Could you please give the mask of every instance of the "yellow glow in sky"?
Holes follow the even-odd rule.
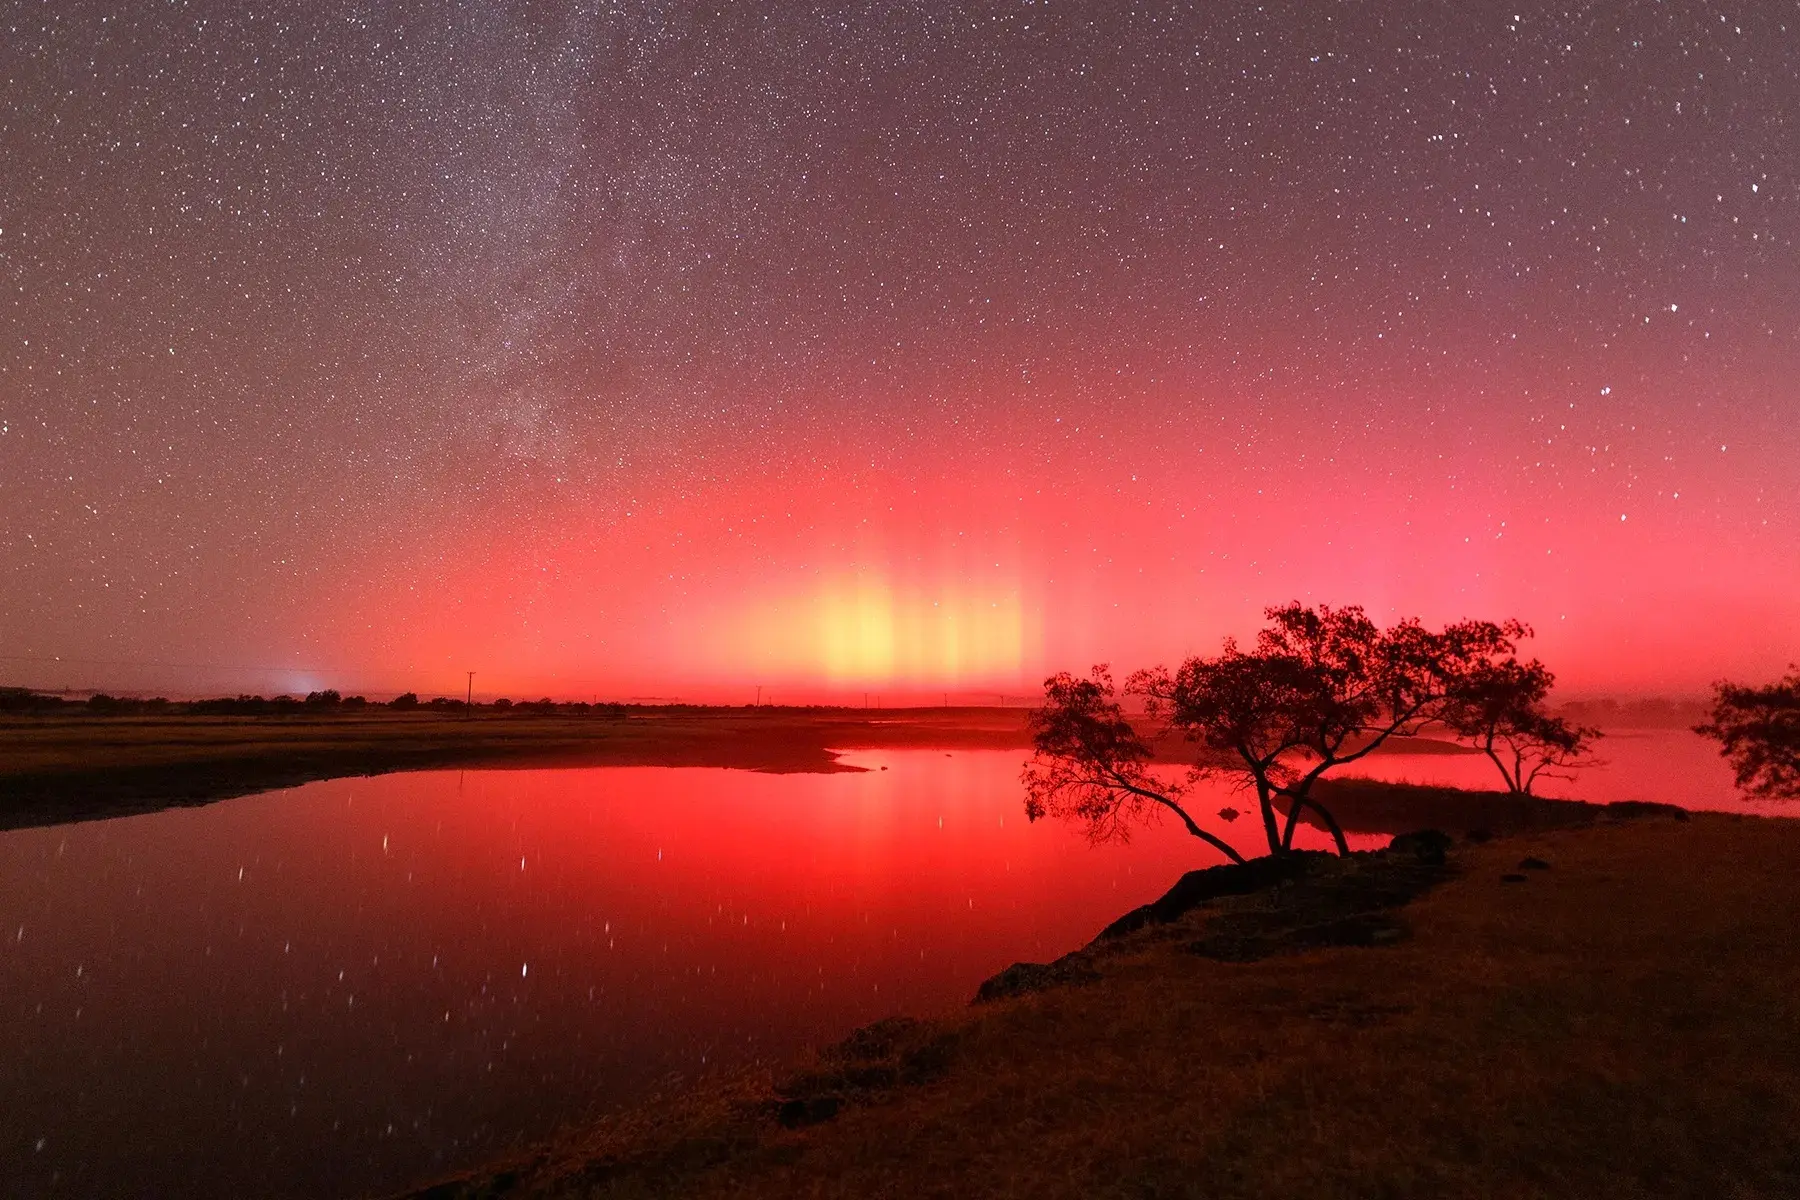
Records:
[[[836,684],[903,682],[957,683],[1014,678],[1025,656],[1026,623],[1019,591],[972,590],[951,586],[930,591],[920,588],[895,589],[883,576],[865,572],[830,579],[809,596],[761,606],[739,624],[746,634],[731,639],[735,653],[726,652],[748,666],[772,675],[820,678]]]

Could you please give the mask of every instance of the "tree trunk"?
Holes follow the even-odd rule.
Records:
[[[1254,776],[1258,796],[1260,813],[1263,820],[1269,850],[1272,855],[1283,853],[1285,849],[1277,823],[1273,803],[1273,789],[1264,774],[1258,772]]]
[[[1283,852],[1291,852],[1292,839],[1298,824],[1301,809],[1309,808],[1321,817],[1333,837],[1338,853],[1347,858],[1350,853],[1345,835],[1335,818],[1325,807],[1309,798],[1285,793],[1289,802],[1282,844]]]
[[[1323,805],[1309,799],[1301,802],[1310,807],[1323,819],[1333,837],[1337,852],[1343,857],[1349,857],[1350,852],[1345,834],[1335,818]]]
[[[1513,795],[1520,795],[1522,790],[1513,773],[1510,772],[1494,747],[1491,738],[1483,748],[1484,752],[1494,764],[1501,775],[1509,793]]]

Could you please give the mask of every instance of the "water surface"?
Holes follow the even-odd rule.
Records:
[[[345,1195],[394,1188],[491,1157],[522,1140],[701,1074],[795,1051],[890,1013],[928,1014],[965,1003],[981,979],[1020,958],[1054,958],[1213,854],[1170,827],[1146,831],[1129,846],[1090,847],[1069,829],[1023,821],[1016,752],[903,751],[852,755],[869,773],[785,776],[686,768],[434,772],[325,782],[199,808],[0,834],[0,1153],[16,1194]]]
[[[1650,800],[1693,809],[1756,813],[1770,815],[1800,812],[1800,808],[1775,802],[1746,802],[1736,790],[1731,772],[1715,742],[1683,729],[1609,729],[1593,748],[1600,765],[1574,773],[1573,778],[1545,778],[1534,791],[1541,796],[1605,803],[1626,800]],[[1377,754],[1361,761],[1346,773],[1385,780],[1477,789],[1503,788],[1497,769],[1483,754]]]
[[[1052,959],[1215,855],[1171,824],[1143,831],[1129,846],[1091,847],[1067,826],[1024,822],[1017,776],[1022,753],[907,750],[850,754],[868,773],[783,776],[689,768],[437,772],[332,781],[182,811],[0,834],[0,1157],[10,1195],[354,1195],[396,1189],[478,1162],[646,1094],[759,1059],[780,1059],[884,1015],[938,1013],[965,1003],[980,980],[1018,959]],[[1643,798],[1744,811],[1716,754],[1691,734],[1609,738],[1609,766],[1567,790],[1591,799]],[[1368,759],[1364,771],[1387,777],[1492,787],[1485,760],[1435,755]],[[1240,820],[1229,832],[1253,853],[1256,822]],[[1221,788],[1195,808],[1248,805]]]

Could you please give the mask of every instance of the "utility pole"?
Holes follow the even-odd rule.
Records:
[[[756,685],[756,699],[755,706],[761,707],[761,699],[762,685]]]
[[[472,717],[472,684],[475,673],[473,670],[467,672],[468,680],[465,707],[465,718]]]

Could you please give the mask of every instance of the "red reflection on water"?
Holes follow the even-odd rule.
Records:
[[[1685,730],[1651,729],[1611,729],[1595,746],[1599,766],[1575,772],[1573,779],[1546,779],[1535,789],[1539,795],[1598,803],[1626,800],[1648,800],[1700,810],[1793,815],[1800,810],[1774,802],[1748,802],[1736,788],[1730,768],[1720,756],[1717,743]],[[1488,790],[1504,788],[1496,768],[1483,754],[1377,755],[1359,761],[1352,773],[1383,780]]]
[[[334,781],[188,811],[0,834],[0,1155],[22,1191],[86,1194],[303,1195],[390,1190],[478,1161],[659,1086],[824,1041],[886,1014],[943,1011],[965,1003],[980,980],[1015,960],[1055,958],[1215,855],[1171,824],[1144,830],[1130,846],[1089,847],[1073,829],[1023,820],[1016,752],[897,751],[852,754],[867,774],[780,776],[697,768],[435,773]],[[1692,735],[1661,733],[1604,742],[1611,766],[1573,785],[1584,799],[1647,798],[1743,810],[1716,755]],[[1364,760],[1386,776],[1492,786],[1481,758],[1398,757]],[[1192,807],[1250,806],[1221,785]],[[1226,830],[1254,854],[1261,828],[1243,819]]]
[[[1017,959],[1056,957],[1215,855],[1170,825],[1145,831],[1131,846],[1091,848],[1069,829],[1023,821],[1015,753],[857,753],[868,774],[787,777],[690,768],[438,773],[334,781],[193,810],[0,835],[0,1111],[9,1112],[0,1157],[21,1167],[27,1188],[85,1193],[306,1194],[390,1189],[493,1155],[516,1141],[641,1095],[674,1073],[686,1078],[830,1038],[884,1014],[937,1012],[965,1002],[981,979]]]

